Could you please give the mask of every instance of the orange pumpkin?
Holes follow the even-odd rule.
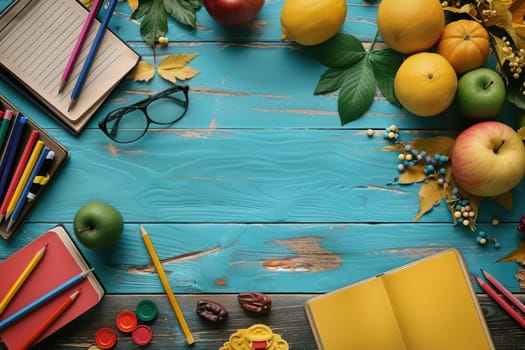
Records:
[[[489,54],[490,46],[489,39],[489,35],[486,29],[477,21],[462,19],[450,23],[446,25],[437,46],[437,52],[446,58],[458,74],[461,74],[479,67],[483,65]]]

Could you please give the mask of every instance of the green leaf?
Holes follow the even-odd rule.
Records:
[[[131,18],[134,19],[138,19],[144,16],[151,9],[153,2],[153,0],[141,0],[140,2],[139,0],[139,5],[136,10],[132,13]]]
[[[373,68],[378,87],[381,92],[389,102],[399,105],[394,89],[394,84],[395,76],[399,67],[403,61],[403,56],[397,52],[391,49],[383,49],[381,50],[374,50],[369,53],[369,57]]]
[[[143,39],[148,45],[154,45],[155,41],[161,36],[165,36],[168,30],[167,15],[164,7],[163,0],[142,0],[137,11],[138,11],[144,2],[152,3],[147,5],[149,8],[145,11],[143,20],[140,27],[140,32]]]
[[[338,110],[342,125],[346,124],[358,118],[368,111],[374,100],[376,88],[376,81],[374,75],[374,71],[369,59],[364,59],[360,61],[349,70],[347,78],[343,82],[338,98]]]
[[[163,0],[165,9],[167,13],[177,21],[194,29],[196,28],[196,21],[195,6],[198,6],[199,1],[177,0]]]
[[[312,47],[312,48],[320,63],[328,67],[343,67],[353,65],[365,56],[366,52],[361,42],[356,38],[349,34],[339,33],[327,41],[318,45]]]
[[[351,68],[339,68],[330,68],[322,75],[314,92],[314,95],[318,95],[327,93],[335,91],[339,89],[344,81],[348,75],[348,72],[350,72]]]

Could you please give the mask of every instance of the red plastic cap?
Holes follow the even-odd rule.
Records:
[[[128,333],[132,332],[137,326],[138,320],[136,314],[133,312],[128,310],[124,310],[117,315],[116,321],[116,325],[117,327],[121,332]]]
[[[150,343],[152,339],[153,335],[153,333],[150,327],[146,325],[140,325],[135,328],[135,329],[132,334],[132,338],[135,343],[142,346]]]
[[[115,331],[111,328],[107,327],[103,327],[98,330],[95,335],[95,341],[97,346],[102,349],[110,349],[116,344],[117,340],[117,336]]]

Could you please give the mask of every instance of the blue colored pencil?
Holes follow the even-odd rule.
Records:
[[[17,220],[26,201],[26,198],[33,183],[34,179],[40,170],[46,158],[49,151],[50,151],[49,147],[44,147],[40,153],[36,163],[25,185],[12,213],[10,213],[10,216],[7,214],[5,215],[10,217],[7,227],[5,231],[9,232],[12,226]]]
[[[89,269],[91,270],[84,271],[78,274],[70,279],[49,292],[45,294],[21,309],[14,313],[9,316],[0,322],[0,331],[13,323],[20,318],[28,314],[43,304],[49,301],[64,291],[83,280],[87,275],[93,271],[93,269]]]
[[[27,118],[20,114],[16,119],[15,123],[7,141],[5,152],[3,155],[0,166],[0,195],[3,196],[4,190],[7,184],[8,180],[10,176],[12,166],[14,162],[18,147],[22,137],[23,131],[27,123]]]
[[[68,111],[72,109],[78,98],[81,90],[84,84],[91,66],[94,60],[99,47],[102,41],[112,15],[116,6],[117,0],[111,0],[107,10],[104,16],[100,26],[97,32],[91,47],[78,78],[74,87],[72,91],[70,105],[69,103]]]

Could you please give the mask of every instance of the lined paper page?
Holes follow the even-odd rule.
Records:
[[[103,98],[136,63],[137,57],[132,50],[123,50],[123,43],[109,31],[106,31],[77,103],[71,112],[67,112],[71,93],[100,24],[98,21],[93,24],[75,66],[63,91],[59,94],[60,79],[88,13],[80,4],[73,0],[55,0],[51,1],[39,0],[25,1],[15,6],[17,15],[13,18],[8,17],[0,19],[0,62],[38,95],[73,122],[81,117],[90,109],[102,102]]]

